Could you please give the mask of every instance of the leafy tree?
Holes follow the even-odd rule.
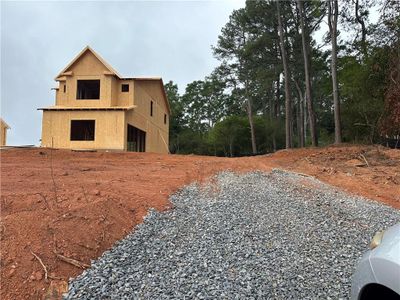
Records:
[[[169,102],[171,111],[171,115],[169,125],[169,138],[170,152],[174,153],[179,151],[179,137],[185,125],[184,114],[184,109],[182,101],[180,96],[178,92],[178,86],[171,81],[167,82],[164,86]]]
[[[220,155],[233,157],[241,153],[242,149],[240,148],[242,147],[250,142],[248,138],[248,122],[246,117],[236,116],[230,116],[219,122],[218,122],[210,132],[210,138],[211,142],[215,145],[215,153]]]
[[[387,70],[386,77],[384,108],[384,113],[380,123],[380,133],[386,137],[390,137],[398,141],[393,145],[400,148],[400,2],[396,1],[386,0],[383,4],[381,11],[383,12],[376,29],[376,40],[375,45],[380,46],[381,51],[387,52],[388,56],[388,64],[382,69]]]
[[[308,145],[338,143],[342,141],[376,143],[387,138],[400,140],[400,63],[400,2],[385,0],[381,5],[379,22],[371,24],[368,18],[371,0],[360,0],[296,1],[248,0],[245,7],[233,12],[223,29],[212,52],[221,63],[209,76],[188,84],[183,95],[179,96],[177,86],[170,82],[165,86],[170,99],[172,112],[170,135],[171,152],[226,156],[239,156],[270,152],[287,147],[302,147]],[[325,44],[317,44],[311,36],[328,13],[328,40],[331,45],[330,51],[323,51]],[[352,38],[338,43],[339,28],[344,28]],[[345,6],[351,9],[340,9]]]
[[[341,89],[342,105],[342,111],[343,133],[346,141],[367,142],[373,143],[376,140],[378,132],[378,123],[383,113],[384,87],[385,75],[380,68],[374,69],[378,60],[387,60],[384,56],[378,57],[381,54],[376,53],[368,59],[367,63],[361,63],[356,56],[344,56],[339,60],[341,68],[339,72]]]
[[[218,38],[217,46],[213,48],[215,57],[222,61],[231,76],[235,89],[242,89],[244,98],[244,103],[246,103],[246,109],[249,120],[253,154],[257,153],[256,139],[253,118],[253,108],[252,99],[249,93],[249,81],[248,58],[245,54],[245,47],[249,37],[249,33],[247,29],[247,17],[245,9],[240,9],[233,12],[228,22],[222,30],[221,34]]]
[[[185,120],[189,127],[195,131],[201,132],[205,132],[211,127],[209,124],[209,120],[207,120],[207,104],[203,96],[204,81],[199,80],[189,83],[186,87],[185,92],[182,97],[182,103],[184,104]]]
[[[230,96],[225,93],[225,82],[220,80],[214,73],[207,77],[206,77],[204,81],[198,80],[188,84],[184,94],[182,97],[182,102],[184,106],[185,119],[189,127],[196,131],[205,132],[210,128],[212,128],[215,123],[230,112],[235,109],[232,105]]]
[[[176,153],[183,154],[188,154],[207,155],[214,154],[209,151],[209,145],[207,139],[207,133],[202,133],[191,129],[186,127],[182,131],[179,136],[180,141],[179,142],[179,151]]]

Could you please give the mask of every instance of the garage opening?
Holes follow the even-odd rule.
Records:
[[[82,99],[99,100],[100,98],[100,80],[78,80],[77,83],[77,98],[78,100]]]
[[[127,151],[141,152],[145,152],[146,134],[147,133],[135,127],[128,124],[127,133]]]
[[[95,139],[95,120],[71,120],[70,140],[73,141],[94,141]]]

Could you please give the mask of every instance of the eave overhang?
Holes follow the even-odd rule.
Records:
[[[67,107],[55,106],[42,108],[38,108],[37,110],[50,111],[127,111],[135,108],[138,106],[133,105],[132,106],[120,107]]]

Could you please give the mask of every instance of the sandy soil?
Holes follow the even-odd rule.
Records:
[[[0,226],[1,254],[1,299],[57,299],[67,286],[68,278],[78,275],[87,265],[129,232],[136,224],[140,223],[150,207],[160,210],[172,208],[167,196],[184,185],[194,181],[203,181],[219,171],[228,169],[239,172],[255,170],[269,171],[273,168],[280,168],[311,175],[350,192],[383,202],[400,209],[400,151],[372,146],[344,146],[301,149],[288,151],[283,150],[271,155],[240,158],[225,158],[137,153],[75,152],[64,150],[36,149],[9,149],[1,152],[1,222]]]

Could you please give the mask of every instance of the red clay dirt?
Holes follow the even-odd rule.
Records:
[[[142,153],[75,152],[66,150],[37,149],[10,149],[1,151],[1,221],[0,225],[1,255],[1,299],[57,299],[67,287],[68,279],[81,273],[83,268],[131,231],[133,227],[142,221],[149,208],[163,210],[171,208],[168,196],[186,184],[195,181],[204,181],[217,172],[228,169],[237,172],[245,172],[253,170],[269,171],[273,168],[280,168],[311,175],[347,191],[383,202],[396,208],[400,209],[400,151],[376,146],[355,146],[344,145],[335,147],[282,150],[272,155],[238,158],[223,158],[186,155],[165,155]]]

